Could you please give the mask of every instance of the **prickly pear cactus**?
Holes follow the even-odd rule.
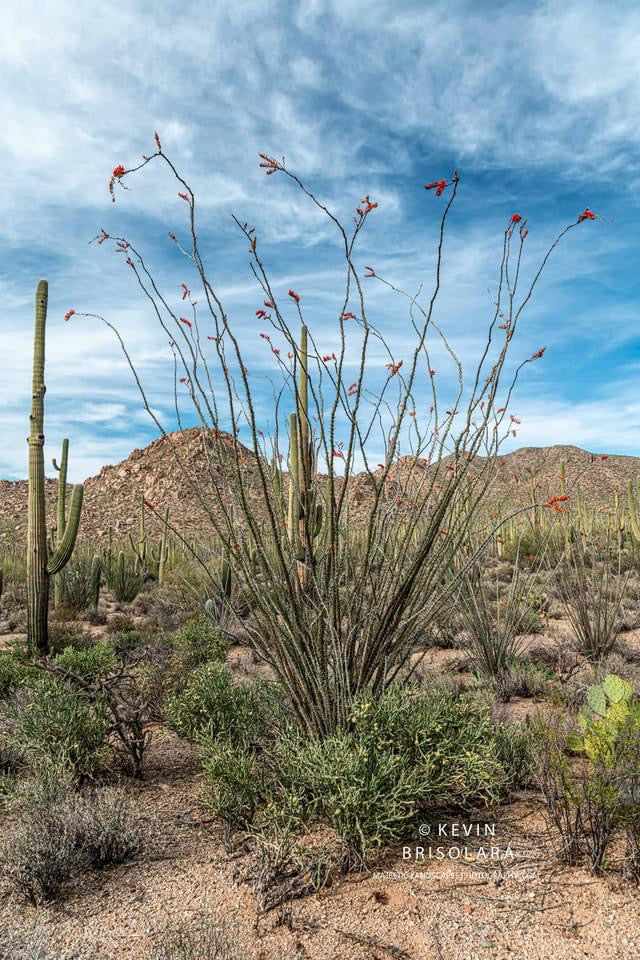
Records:
[[[630,684],[626,680],[616,675],[610,674],[605,677],[602,687],[608,701],[612,704],[623,702],[631,704],[633,697],[633,690]]]
[[[612,767],[625,747],[626,738],[623,734],[640,737],[640,701],[633,700],[633,689],[627,681],[617,675],[609,674],[601,684],[590,687],[587,696],[587,703],[580,711],[578,717],[581,733],[574,733],[570,739],[569,746],[574,752],[583,753],[593,762],[603,763],[608,767]]]

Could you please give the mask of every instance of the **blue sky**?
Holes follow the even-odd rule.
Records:
[[[367,224],[356,260],[410,291],[431,284],[440,201],[422,185],[460,170],[460,194],[449,223],[439,318],[468,367],[477,356],[489,321],[505,224],[515,210],[528,219],[526,267],[529,276],[560,229],[588,206],[605,218],[583,223],[567,237],[545,273],[513,344],[514,363],[546,344],[545,358],[527,367],[511,407],[523,424],[503,449],[568,442],[599,452],[640,455],[639,241],[640,187],[640,12],[636,3],[336,2],[129,2],[117,5],[49,0],[5,0],[0,41],[0,214],[0,322],[2,431],[0,477],[14,479],[26,476],[34,290],[39,277],[49,279],[46,421],[47,457],[55,455],[64,436],[71,438],[70,479],[81,480],[155,437],[115,340],[99,323],[78,317],[62,322],[68,308],[101,314],[118,325],[169,428],[168,352],[133,277],[107,245],[88,244],[101,228],[127,237],[146,253],[166,293],[179,305],[179,282],[193,280],[167,238],[167,229],[186,237],[186,208],[159,165],[148,169],[111,203],[106,184],[116,163],[130,167],[153,150],[153,131],[197,194],[204,254],[255,375],[266,424],[269,394],[259,377],[275,370],[253,313],[263,300],[250,274],[247,247],[230,214],[255,224],[274,285],[283,297],[290,286],[301,294],[307,320],[322,349],[334,350],[342,264],[332,230],[288,180],[259,170],[257,152],[282,156],[346,224],[364,193],[380,204]],[[398,300],[371,289],[370,313],[400,357],[407,327],[406,310]]]

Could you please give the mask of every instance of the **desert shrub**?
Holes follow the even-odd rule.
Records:
[[[44,760],[40,767],[38,778],[21,785],[14,795],[14,801],[19,805],[20,821],[10,840],[5,842],[3,852],[3,873],[12,886],[28,901],[35,904],[52,899],[68,884],[77,865],[79,851],[75,805],[75,794],[72,775],[61,764]]]
[[[356,735],[371,740],[372,748],[402,752],[417,769],[422,785],[421,808],[450,805],[463,807],[471,803],[497,799],[503,775],[497,756],[490,714],[486,705],[466,694],[454,701],[445,696],[423,696],[415,687],[392,685],[379,699],[366,696],[357,700],[352,716],[353,729]]]
[[[571,718],[560,718],[557,713],[536,720],[536,734],[539,746],[539,776],[550,819],[561,839],[560,856],[571,863],[577,863],[586,858],[595,873],[603,868],[607,850],[617,830],[626,828],[628,857],[633,875],[637,852],[637,830],[640,823],[640,701],[634,700],[631,686],[619,676],[607,675],[602,684],[589,687],[587,699],[578,716],[579,732]]]
[[[536,585],[530,586],[522,576],[517,557],[510,581],[506,584],[495,577],[489,583],[478,561],[462,579],[457,601],[459,617],[463,627],[463,645],[476,673],[483,679],[492,684],[499,699],[508,700],[511,694],[510,674],[513,663],[521,658],[527,645],[522,635],[531,632],[532,625],[539,626],[538,608],[542,600]]]
[[[518,657],[514,657],[509,660],[506,676],[504,680],[506,699],[516,696],[523,697],[540,697],[545,691],[548,681],[554,678],[554,672],[540,662]]]
[[[375,748],[373,741],[342,731],[324,740],[290,741],[287,747],[287,770],[290,796],[306,796],[306,816],[318,817],[329,824],[359,859],[365,859],[377,849],[399,838],[416,814],[423,791],[418,772],[408,758],[397,752]]]
[[[118,658],[123,659],[133,653],[140,645],[142,641],[140,634],[137,630],[119,630],[117,631],[112,631],[109,636],[109,641]]]
[[[94,583],[92,569],[93,555],[85,551],[75,551],[72,558],[56,576],[58,580],[58,591],[55,598],[60,598],[61,606],[67,611],[74,614],[82,613],[92,604],[94,597]]]
[[[70,647],[77,649],[81,649],[85,647],[89,641],[81,627],[74,623],[64,623],[57,620],[49,623],[49,649],[51,654],[57,654],[62,652],[65,648]]]
[[[4,875],[17,891],[34,905],[54,898],[86,867],[123,862],[143,850],[146,834],[126,793],[116,787],[98,788],[82,793],[76,791],[74,773],[62,763],[48,761],[42,764],[37,777],[21,785],[14,794],[13,803],[19,815],[19,824],[12,837],[3,845]]]
[[[496,799],[508,779],[501,765],[488,710],[464,696],[454,702],[444,696],[424,697],[413,687],[392,684],[379,698],[365,693],[355,700],[349,728],[323,740],[291,736],[281,739],[271,751],[285,808],[305,819],[317,817],[330,824],[357,859],[366,859],[373,851],[404,834],[409,823],[419,815],[439,806],[463,807],[471,803]]]
[[[516,755],[524,756],[524,746],[517,744],[514,734],[511,753],[498,743],[487,705],[464,695],[454,700],[443,693],[425,697],[416,686],[393,684],[379,697],[365,692],[354,701],[348,726],[323,739],[310,737],[293,725],[275,685],[236,683],[227,667],[213,663],[195,670],[184,692],[173,700],[170,712],[175,729],[198,742],[202,754],[204,795],[210,810],[231,828],[263,822],[266,810],[277,811],[278,827],[319,821],[332,827],[352,862],[362,863],[374,850],[400,837],[418,815],[440,806],[459,807],[496,800],[519,776],[524,777],[524,759],[517,765]]]
[[[173,639],[176,663],[180,670],[191,670],[210,661],[224,661],[228,651],[228,643],[221,635],[211,619],[204,612],[186,621],[174,635]]]
[[[107,584],[117,603],[131,603],[137,596],[145,582],[145,571],[137,568],[135,560],[127,556],[121,551],[115,560],[107,571]]]
[[[238,745],[227,740],[205,737],[201,742],[205,802],[213,816],[221,820],[230,828],[248,825],[252,820],[260,803],[265,797],[265,787],[263,770],[256,750],[244,744]]]
[[[561,603],[573,629],[578,650],[591,662],[601,661],[612,652],[625,618],[624,597],[629,575],[622,572],[620,551],[613,551],[607,542],[602,546],[590,540],[585,543],[578,537],[563,562],[559,565],[556,575],[555,584]]]
[[[117,664],[116,656],[112,647],[104,641],[99,641],[83,649],[79,650],[72,647],[68,647],[55,657],[55,664],[60,668],[76,674],[84,678],[93,679],[114,669]]]
[[[120,787],[109,786],[87,788],[80,796],[79,806],[80,824],[83,851],[92,865],[100,867],[110,864],[119,864],[127,861],[144,850],[148,837],[147,829],[139,817],[128,793]]]
[[[230,668],[213,661],[193,671],[184,689],[170,699],[168,706],[169,719],[178,734],[194,741],[205,734],[210,740],[219,737],[238,744],[246,743],[259,738],[264,733],[261,719],[258,688],[256,684],[236,682]]]
[[[537,559],[548,550],[548,540],[539,532],[532,528],[527,531],[518,534],[511,538],[504,538],[501,551],[501,559],[509,563],[516,563],[523,565],[528,562],[526,558]]]
[[[12,774],[23,765],[25,757],[16,734],[18,709],[17,705],[24,695],[21,691],[17,691],[12,698],[0,702],[0,776],[6,777]]]
[[[107,634],[115,634],[122,632],[134,631],[135,627],[134,620],[130,615],[121,613],[116,613],[109,617],[107,625]]]
[[[61,679],[50,676],[43,676],[34,683],[30,691],[29,702],[21,706],[16,715],[16,737],[18,744],[33,765],[48,759],[65,760],[78,776],[84,778],[96,772],[105,761],[108,724],[105,709],[89,701],[83,694]]]
[[[530,726],[526,723],[497,723],[495,729],[495,734],[497,753],[498,758],[507,778],[508,786],[513,789],[530,787],[535,781],[536,766],[535,749],[535,740]]]
[[[0,700],[5,699],[13,694],[18,688],[26,683],[29,675],[29,671],[25,663],[18,657],[11,653],[0,652]]]

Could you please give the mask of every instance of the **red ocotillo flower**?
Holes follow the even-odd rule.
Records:
[[[64,316],[64,320],[65,322],[69,320],[71,316],[75,315],[76,311],[73,309],[71,309],[67,311],[67,312]]]
[[[578,218],[578,222],[581,222],[587,219],[593,220],[597,219],[597,215],[593,211],[588,208],[584,208],[586,209],[580,214]]]
[[[179,319],[181,323],[189,327],[191,329],[192,325],[191,321],[186,318],[180,317]]]
[[[260,152],[259,157],[264,161],[258,165],[262,168],[266,168],[266,174],[270,175],[276,172],[280,167],[278,161],[266,154]]]
[[[514,213],[511,218],[511,222],[515,224],[521,221],[522,217],[519,213]]]
[[[546,346],[545,346],[532,355],[531,360],[535,360],[541,358],[544,354],[546,350]]]
[[[300,297],[293,289],[289,289],[288,294],[296,303],[299,303],[300,299]]]
[[[117,179],[121,178],[126,172],[124,167],[122,164],[118,164],[113,170],[112,176]]]
[[[436,196],[440,196],[443,192],[447,185],[447,181],[445,179],[441,179],[441,180],[430,182],[423,187],[427,190],[435,189]]]

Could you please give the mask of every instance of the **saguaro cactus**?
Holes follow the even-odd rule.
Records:
[[[55,551],[48,557],[45,504],[44,445],[44,398],[46,390],[44,379],[45,351],[45,335],[48,295],[48,281],[41,280],[38,284],[36,294],[32,384],[32,404],[30,418],[28,481],[27,583],[27,626],[29,648],[45,656],[48,652],[48,621],[49,577],[61,571],[72,554],[79,525],[83,496],[83,485],[73,487],[69,516],[63,530],[57,530]]]
[[[59,465],[56,458],[52,458],[52,466],[58,473],[58,494],[56,514],[56,522],[55,541],[52,535],[51,549],[55,545],[59,544],[62,538],[66,523],[66,489],[68,458],[69,440],[65,437],[62,444],[62,450]],[[61,577],[55,577],[54,582],[54,606],[57,608],[62,605],[63,597],[63,582]]]

